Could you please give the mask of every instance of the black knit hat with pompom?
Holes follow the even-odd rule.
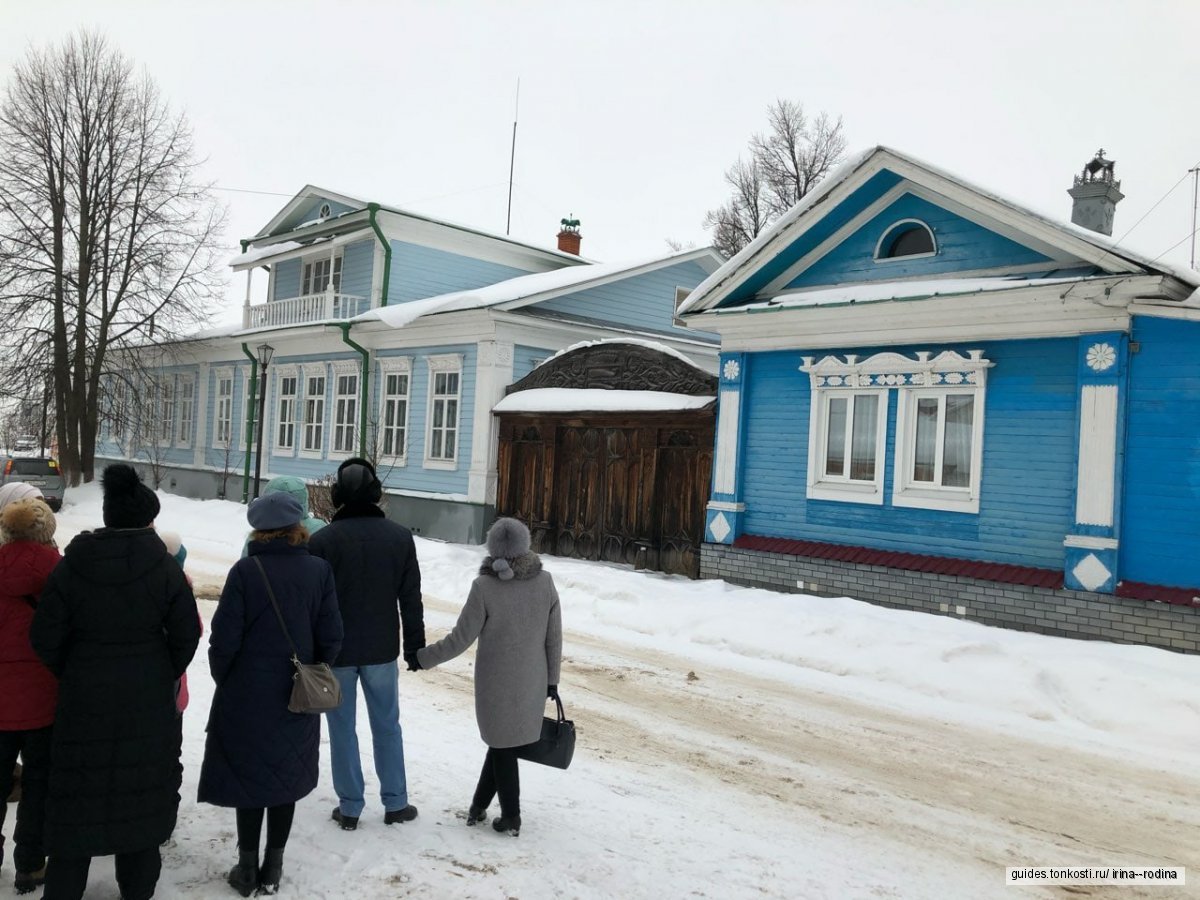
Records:
[[[102,477],[103,505],[103,520],[106,527],[120,529],[148,528],[160,513],[160,504],[155,492],[143,484],[135,469],[126,464],[113,464],[105,468]]]

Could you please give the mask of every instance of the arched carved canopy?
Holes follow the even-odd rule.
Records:
[[[666,392],[695,396],[716,396],[718,379],[674,356],[640,344],[612,342],[583,347],[548,361],[535,369],[526,377],[507,387],[506,394],[537,388],[583,388]]]

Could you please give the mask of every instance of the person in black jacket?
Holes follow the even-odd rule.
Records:
[[[217,687],[212,704],[198,793],[199,801],[236,809],[239,860],[227,880],[245,898],[256,890],[273,894],[281,881],[283,856],[297,802],[317,786],[320,733],[320,715],[291,713],[287,707],[293,684],[292,644],[302,663],[333,663],[341,647],[342,627],[330,564],[309,555],[306,545],[310,535],[301,523],[304,511],[296,499],[285,492],[256,498],[246,513],[252,529],[248,555],[230,569],[212,624],[209,650],[210,670]],[[258,856],[264,813],[267,821],[266,853],[260,870]],[[279,614],[287,625],[287,635],[281,626]]]
[[[181,781],[181,731],[176,714],[175,684],[193,658],[201,633],[196,601],[182,571],[151,526],[159,511],[159,500],[128,465],[107,466],[102,476],[104,528],[76,536],[48,580],[32,622],[30,637],[34,650],[61,682],[53,736],[45,837],[49,859],[43,900],[80,900],[86,887],[91,856],[116,856],[116,876],[123,900],[145,900],[153,896],[161,868],[160,845],[170,837],[176,822]]]
[[[403,654],[414,670],[416,651],[425,645],[420,571],[411,531],[388,519],[379,505],[383,489],[373,466],[366,459],[350,458],[340,465],[330,496],[337,510],[330,524],[311,537],[309,551],[332,564],[345,636],[334,670],[343,689],[343,705],[327,714],[333,781],[339,801],[331,816],[345,830],[355,830],[364,807],[364,783],[356,731],[357,691],[361,681],[372,733],[375,771],[379,779],[386,824],[409,822],[417,816],[417,808],[409,803],[399,711],[397,662],[401,651],[400,633],[403,627]]]

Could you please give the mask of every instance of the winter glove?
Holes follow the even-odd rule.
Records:
[[[547,698],[557,701],[559,698],[556,684],[549,684],[547,687]]]
[[[406,663],[407,663],[408,671],[417,671],[422,669],[418,659],[417,654],[415,652],[403,655]]]

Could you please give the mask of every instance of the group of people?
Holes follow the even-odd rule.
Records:
[[[475,692],[477,722],[488,752],[466,816],[469,826],[484,820],[498,794],[497,831],[517,836],[521,826],[517,750],[539,738],[546,697],[555,697],[561,660],[561,618],[553,581],[530,548],[529,532],[519,521],[499,518],[488,533],[488,554],[453,631],[426,647],[419,563],[411,531],[385,517],[380,480],[370,462],[355,457],[340,465],[331,493],[336,512],[328,524],[308,516],[307,487],[299,478],[275,478],[246,511],[251,533],[227,578],[209,630],[209,665],[215,685],[198,785],[198,801],[236,810],[238,858],[226,881],[240,896],[275,893],[283,876],[283,858],[297,803],[318,785],[321,718],[327,721],[333,786],[339,801],[330,818],[342,829],[355,831],[366,806],[356,722],[360,685],[371,729],[374,763],[386,825],[412,822],[419,812],[409,801],[399,709],[399,659],[412,671],[431,668],[462,653],[477,640]],[[155,531],[160,501],[129,466],[114,463],[102,476],[104,527],[75,536],[61,556],[54,543],[54,515],[33,490],[13,485],[0,488],[0,791],[6,797],[18,753],[24,765],[14,838],[15,888],[21,894],[45,884],[45,900],[78,900],[85,893],[91,857],[113,855],[122,900],[152,898],[161,869],[160,847],[175,830],[181,784],[182,711],[186,704],[186,672],[201,638],[202,622],[182,564],[187,552]],[[328,663],[341,686],[343,702],[324,716],[289,712],[295,654],[300,664]]]

